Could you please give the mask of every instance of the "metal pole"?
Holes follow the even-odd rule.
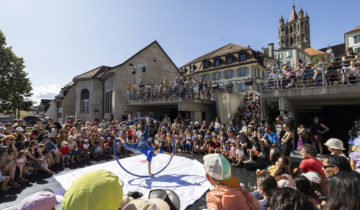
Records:
[[[276,72],[276,89],[279,89],[279,71],[281,70],[280,67],[280,60],[278,63],[278,70]]]
[[[322,84],[324,87],[325,83],[325,71],[324,67],[325,65],[324,64],[324,60],[322,63]]]

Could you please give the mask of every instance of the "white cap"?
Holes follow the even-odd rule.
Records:
[[[15,130],[15,131],[24,132],[24,129],[21,127],[17,127]]]
[[[328,147],[329,148],[341,150],[345,150],[345,148],[343,148],[343,143],[340,139],[334,138],[330,138],[324,145]]]

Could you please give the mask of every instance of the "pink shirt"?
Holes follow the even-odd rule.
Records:
[[[242,187],[236,188],[231,188],[227,186],[223,185],[222,186],[218,186],[210,190],[206,195],[207,209],[215,208],[219,210],[235,210],[239,209],[244,210],[259,210],[260,206],[259,202],[254,198],[252,194]]]

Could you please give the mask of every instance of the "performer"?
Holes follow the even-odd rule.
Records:
[[[173,154],[171,153],[166,152],[160,149],[162,144],[162,142],[155,142],[155,143],[154,147],[150,146],[148,140],[149,127],[151,124],[150,118],[148,117],[147,116],[146,122],[146,126],[145,131],[141,140],[137,143],[127,143],[123,137],[123,135],[120,136],[119,139],[122,143],[124,147],[132,150],[136,150],[141,152],[142,153],[147,157],[148,167],[149,176],[152,177],[151,170],[151,162],[153,157],[160,153],[169,155],[173,156]]]

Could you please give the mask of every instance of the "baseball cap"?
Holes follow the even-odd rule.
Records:
[[[237,135],[236,138],[241,138],[241,136],[239,135]]]
[[[211,177],[215,179],[220,181],[225,185],[229,187],[234,188],[240,187],[240,181],[231,174],[231,166],[229,162],[225,157],[220,154],[208,154],[210,155],[206,155],[203,157],[204,163],[204,167],[207,174]]]
[[[31,210],[35,209],[40,210],[50,210],[59,202],[63,200],[63,197],[59,195],[55,195],[55,194],[49,191],[40,191],[25,198],[20,204],[18,208],[18,210]]]
[[[63,141],[61,144],[61,146],[68,145],[68,142],[67,141]]]
[[[81,176],[74,180],[71,185],[67,190],[64,197],[61,210],[86,209],[117,209],[120,207],[123,197],[123,192],[122,185],[119,180],[118,176],[109,171],[105,170],[97,170],[85,174]]]
[[[17,127],[15,130],[15,131],[24,132],[24,129],[21,127]]]
[[[205,138],[206,139],[212,137],[210,135],[206,135]]]
[[[351,145],[360,146],[360,137],[355,138],[353,141],[351,141],[347,142]]]
[[[133,200],[124,207],[123,210],[170,210],[170,208],[168,204],[164,201],[158,198],[154,198],[147,200],[142,198],[138,198]]]
[[[0,127],[0,131],[5,131],[7,129],[4,127]]]
[[[328,139],[326,143],[324,145],[328,147],[329,148],[341,150],[345,150],[345,148],[343,148],[343,142],[339,139],[335,138],[331,138],[329,139]]]

